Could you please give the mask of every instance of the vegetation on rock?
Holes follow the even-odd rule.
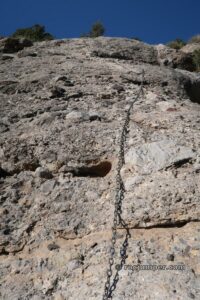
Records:
[[[97,21],[97,22],[93,24],[91,29],[89,33],[85,34],[82,34],[81,37],[88,37],[93,38],[101,36],[103,36],[105,32],[105,28],[101,22]]]
[[[25,38],[30,40],[33,42],[39,41],[52,40],[53,38],[53,36],[49,33],[45,31],[45,26],[44,26],[37,24],[31,27],[26,28],[18,29],[13,33],[12,37],[17,38]]]
[[[178,50],[182,48],[182,47],[186,45],[186,44],[182,39],[178,38],[172,41],[167,44],[168,47]]]
[[[31,41],[27,39],[19,39],[10,37],[5,39],[4,39],[1,44],[0,48],[0,52],[5,53],[14,53],[19,51],[25,48],[25,47],[29,47],[33,45],[32,41]]]

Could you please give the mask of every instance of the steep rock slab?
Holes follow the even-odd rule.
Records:
[[[109,38],[108,40],[104,38],[100,38],[94,42],[94,51],[93,49],[92,55],[99,57],[106,58],[110,58],[126,60],[131,60],[135,63],[137,64],[141,63],[158,64],[157,57],[157,53],[155,49],[151,46],[141,42],[135,40],[121,39],[114,39]]]
[[[18,298],[49,299],[68,299],[72,300],[76,297],[79,300],[90,298],[91,299],[102,299],[102,293],[104,284],[108,258],[108,250],[110,243],[111,231],[100,231],[82,238],[66,239],[60,236],[41,242],[38,247],[33,247],[31,244],[23,249],[25,250],[7,258],[0,256],[1,268],[1,274],[6,280],[2,280],[4,288],[0,291],[2,299],[11,299],[17,295]],[[200,240],[199,229],[199,225],[195,223],[191,223],[181,228],[162,228],[130,230],[131,237],[129,241],[128,257],[125,268],[121,271],[118,285],[113,297],[118,300],[123,299],[133,299],[134,296],[138,299],[170,299],[174,298],[187,299],[194,299],[199,297],[199,283],[200,267],[199,244]],[[119,231],[119,238],[123,235],[123,231]],[[10,288],[11,286],[15,289],[14,294]]]
[[[142,43],[138,44],[141,50],[132,50],[133,41],[104,38],[95,39],[78,39],[42,42],[21,51],[11,60],[1,60],[0,111],[1,122],[0,149],[0,216],[1,220],[0,235],[0,258],[1,266],[0,287],[1,299],[102,299],[107,265],[114,208],[116,167],[120,134],[126,111],[141,85],[141,71],[145,71],[143,96],[134,106],[130,118],[130,124],[125,153],[126,163],[122,171],[126,191],[123,203],[123,216],[131,229],[131,237],[129,241],[127,264],[139,264],[186,265],[185,271],[142,271],[138,273],[123,270],[120,274],[120,280],[113,298],[120,299],[132,299],[134,294],[139,299],[170,299],[174,298],[187,299],[199,299],[199,194],[200,157],[199,104],[187,91],[186,86],[197,81],[200,75],[151,63],[151,47]],[[92,52],[97,48],[101,50],[108,49],[112,44],[115,51],[130,53],[133,59],[106,58],[93,56]],[[117,244],[119,250],[124,232],[119,229]],[[134,61],[134,55],[140,59],[140,63]],[[28,55],[37,52],[36,56]]]

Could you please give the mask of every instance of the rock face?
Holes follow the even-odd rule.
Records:
[[[16,53],[8,60],[0,53],[0,190],[0,298],[6,300],[39,299],[92,299],[102,299],[108,263],[116,184],[115,179],[120,135],[126,112],[141,84],[141,71],[145,71],[143,95],[133,106],[125,151],[125,163],[121,171],[125,187],[125,197],[123,203],[123,216],[130,229],[126,266],[120,272],[120,278],[112,299],[167,299],[200,299],[200,293],[200,80],[200,75],[164,64],[157,46],[151,46],[137,41],[124,39],[98,38],[51,41],[37,43]],[[117,249],[119,250],[125,231],[119,227],[117,237]],[[136,269],[154,265],[154,270],[136,270]],[[160,266],[166,266],[166,270],[155,270]],[[116,263],[120,259],[116,253]]]
[[[190,43],[186,45],[182,48],[181,47],[181,52],[188,53],[192,53],[196,50],[200,50],[200,44],[198,43]]]
[[[155,47],[157,49],[158,53],[158,60],[162,65],[167,66],[174,68],[177,68],[190,71],[192,72],[196,70],[196,67],[193,61],[192,51],[187,51],[187,47],[188,45],[183,47],[180,51],[170,48],[164,45],[160,44]],[[190,50],[192,48],[190,47],[189,47]],[[183,52],[182,50],[183,48]]]

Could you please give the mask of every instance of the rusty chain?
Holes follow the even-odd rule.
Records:
[[[140,87],[138,92],[135,98],[131,103],[127,111],[124,123],[123,125],[120,139],[118,163],[117,167],[116,184],[115,207],[112,231],[112,235],[110,251],[110,255],[108,264],[107,275],[103,296],[103,300],[113,299],[113,293],[116,288],[119,277],[119,272],[123,267],[125,263],[127,256],[128,239],[130,238],[130,235],[128,227],[122,217],[122,202],[124,198],[125,189],[124,186],[120,171],[125,162],[124,153],[125,142],[126,140],[130,118],[130,113],[132,108],[134,104],[139,98],[143,91],[144,77],[144,69],[142,72],[142,79]],[[115,265],[116,270],[114,276],[113,273],[114,263],[114,259],[116,251],[115,247],[116,245],[117,226],[121,225],[126,231],[125,238],[120,249],[120,263]]]

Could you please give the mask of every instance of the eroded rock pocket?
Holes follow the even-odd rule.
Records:
[[[67,171],[71,173],[75,176],[82,177],[105,177],[110,171],[112,167],[112,166],[111,162],[107,161],[102,161],[95,165],[89,166],[72,167],[68,168],[68,170]]]
[[[187,93],[189,97],[192,102],[195,102],[200,104],[200,79],[199,79],[195,81],[190,81],[185,84],[185,88]]]
[[[0,167],[0,178],[4,178],[10,175],[8,172]]]

